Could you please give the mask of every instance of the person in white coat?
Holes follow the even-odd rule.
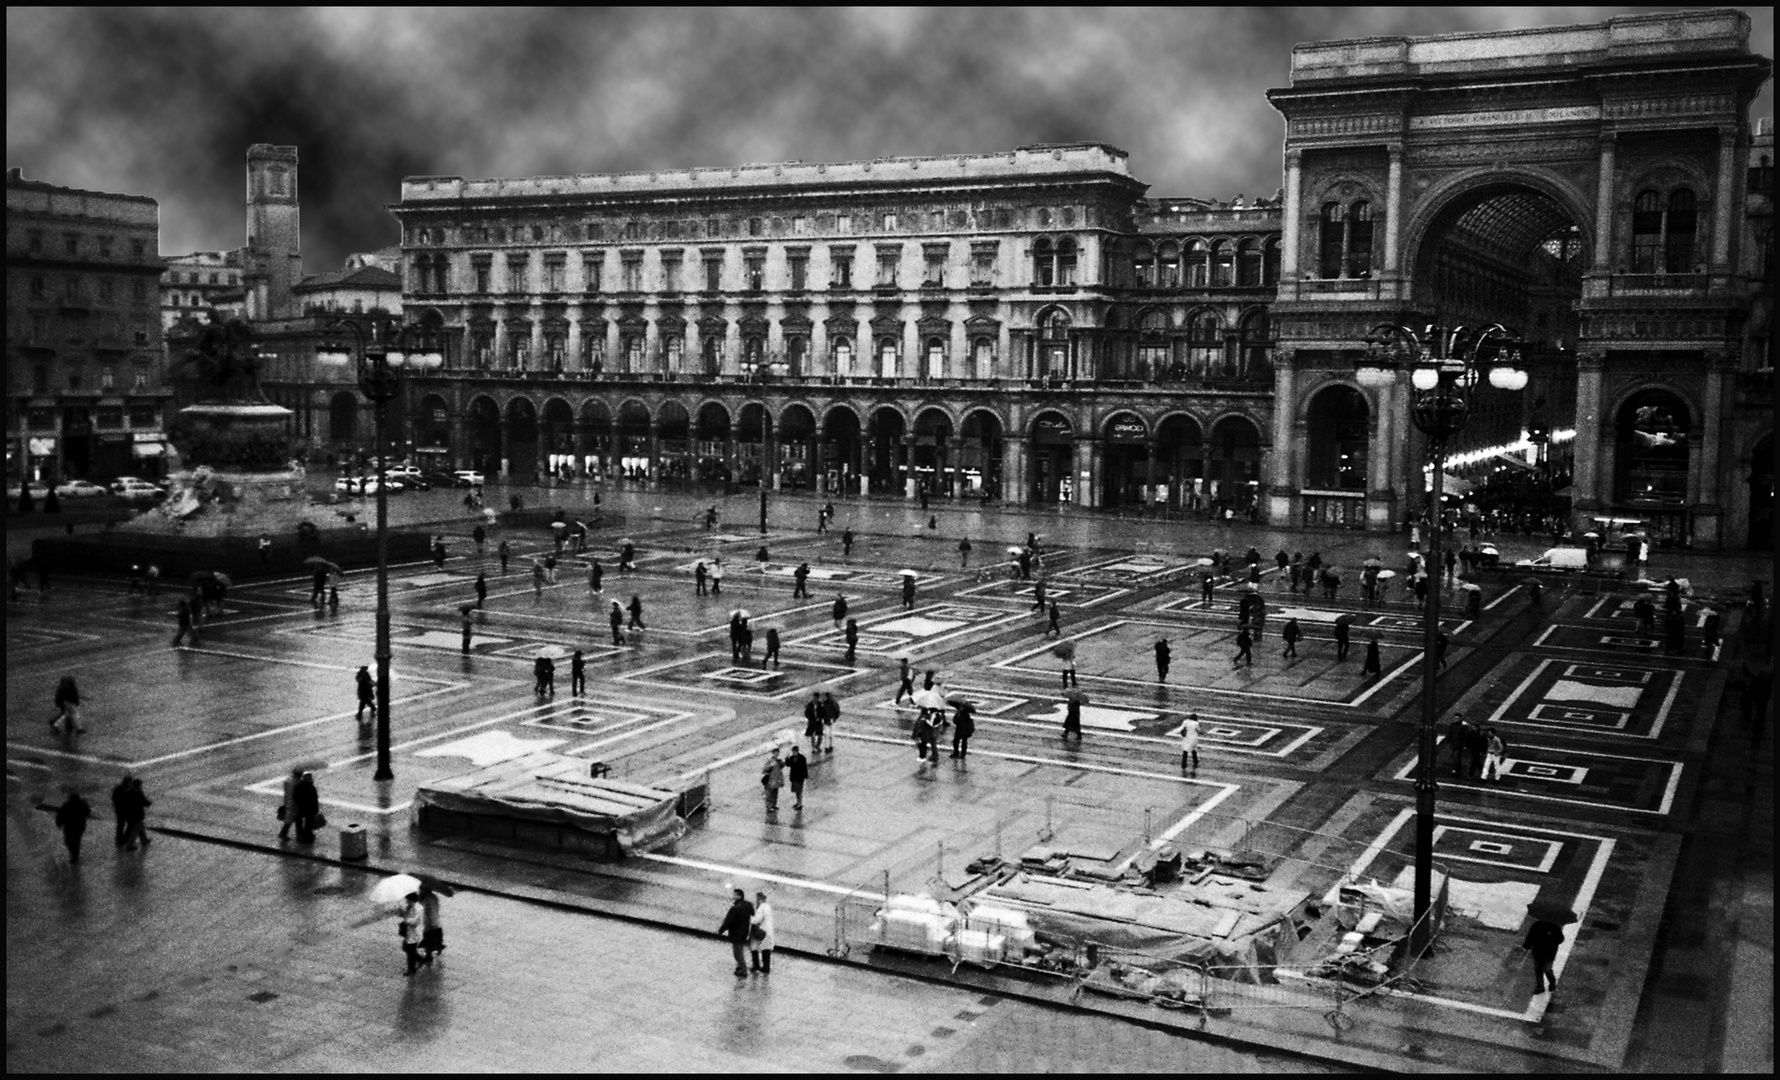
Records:
[[[775,946],[775,930],[773,913],[764,891],[758,891],[750,928],[750,946],[752,953],[752,970],[764,975],[770,975],[771,954]]]
[[[422,959],[422,948],[424,941],[424,913],[418,893],[409,893],[405,898],[400,914],[399,931],[407,963],[404,977],[411,977],[422,964],[430,964],[430,959]]]
[[[1189,767],[1196,773],[1199,761],[1200,722],[1196,713],[1191,713],[1184,723],[1181,734],[1181,769],[1183,773],[1188,771]]]

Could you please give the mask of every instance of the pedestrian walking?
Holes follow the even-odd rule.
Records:
[[[176,609],[177,630],[172,642],[173,647],[179,647],[187,635],[191,635],[191,642],[194,647],[199,644],[198,633],[191,606],[187,600],[181,598]]]
[[[412,977],[425,962],[422,955],[424,940],[424,915],[418,892],[410,892],[405,898],[399,914],[398,932],[406,962],[403,977]]]
[[[49,724],[53,732],[59,731],[68,734],[86,731],[80,719],[80,694],[75,679],[70,675],[65,675],[60,678],[53,696],[53,704],[56,712]]]
[[[1155,644],[1154,649],[1158,682],[1166,682],[1171,660],[1171,649],[1169,643],[1166,639],[1158,639]]]
[[[1542,584],[1536,580],[1528,583],[1529,605],[1529,610],[1543,612],[1542,595],[1543,591]]]
[[[1060,612],[1058,604],[1053,600],[1048,606],[1048,624],[1044,636],[1048,637],[1053,633],[1061,638],[1060,623]]]
[[[827,531],[827,527],[828,515],[826,509],[819,509],[816,531],[818,535],[824,535]]]
[[[628,542],[622,545],[619,569],[621,573],[635,572],[635,544]]]
[[[580,696],[585,693],[586,673],[586,661],[582,649],[575,649],[571,658],[571,695]]]
[[[721,595],[721,588],[724,575],[724,567],[721,559],[714,559],[710,568],[710,595],[714,597]]]
[[[330,614],[337,614],[340,601],[338,586],[330,586],[328,601],[328,606]]]
[[[481,524],[476,524],[472,531],[472,539],[479,557],[484,553],[487,534],[485,527]]]
[[[1033,555],[1029,547],[1020,550],[1017,556],[1017,564],[1021,580],[1029,580],[1031,576],[1031,571]]]
[[[803,794],[809,773],[809,762],[798,747],[794,744],[786,760],[786,773],[794,802],[793,809],[800,812],[803,808]]]
[[[1485,752],[1482,767],[1482,779],[1487,782],[1500,782],[1505,756],[1505,743],[1494,727],[1484,728]]]
[[[1076,664],[1073,655],[1063,658],[1063,664],[1060,675],[1063,688],[1069,688],[1079,686],[1076,675]]]
[[[1033,611],[1043,614],[1046,606],[1045,594],[1046,590],[1045,581],[1041,579],[1035,582],[1033,589],[1034,600]]]
[[[696,562],[694,574],[695,578],[695,596],[703,596],[707,595],[708,568],[702,559]]]
[[[1461,714],[1455,713],[1449,726],[1445,742],[1451,749],[1453,775],[1457,778],[1467,777],[1466,757],[1471,748],[1470,725]]]
[[[126,824],[125,805],[131,777],[128,773],[125,773],[110,794],[115,824],[114,837],[115,847],[122,848],[125,842]]]
[[[479,608],[488,602],[488,574],[476,574],[476,606]]]
[[[749,936],[753,969],[762,975],[770,975],[771,958],[776,942],[773,914],[764,891],[757,891],[753,912],[750,919]]]
[[[825,727],[822,714],[821,692],[812,692],[812,696],[803,709],[806,722],[804,733],[812,744],[812,753],[821,754]]]
[[[763,656],[763,670],[769,661],[777,669],[780,665],[780,636],[777,627],[769,627],[766,632],[765,641],[765,650]]]
[[[1532,995],[1537,996],[1556,990],[1558,984],[1554,969],[1555,958],[1564,940],[1562,928],[1554,922],[1540,918],[1533,923],[1521,948],[1530,952],[1535,983]]]
[[[728,625],[728,633],[732,654],[732,664],[739,664],[742,656],[742,620],[740,610],[731,613]]]
[[[899,706],[905,693],[913,702],[914,696],[913,673],[908,656],[901,656],[899,660],[899,687],[893,703]]]
[[[470,653],[473,627],[473,618],[469,609],[463,609],[461,613],[461,652],[466,655]]]
[[[423,880],[417,892],[422,918],[422,938],[421,947],[423,954],[422,965],[430,965],[438,954],[442,953],[446,947],[441,916],[441,897],[431,882]]]
[[[1449,639],[1447,634],[1443,632],[1437,632],[1436,641],[1436,659],[1438,669],[1445,669],[1448,663],[1447,658],[1447,653],[1449,645]]]
[[[1246,626],[1240,629],[1236,639],[1236,644],[1238,652],[1233,661],[1233,666],[1244,666],[1244,661],[1248,667],[1252,667],[1253,663],[1252,649],[1253,641],[1248,629]]]
[[[643,605],[639,594],[633,594],[628,606],[629,617],[628,628],[643,632],[646,628],[643,619]]]
[[[278,811],[278,817],[282,823],[278,837],[281,842],[288,840],[291,828],[296,824],[297,819],[295,790],[302,777],[302,769],[293,769],[290,775],[282,783],[282,801]]]
[[[374,720],[376,715],[375,683],[368,670],[368,666],[362,664],[355,677],[357,701],[356,720],[361,724],[365,723],[365,711],[369,709]]]
[[[503,576],[508,573],[510,556],[510,546],[508,541],[504,539],[499,544],[497,552]]]
[[[784,764],[776,745],[771,751],[762,773],[762,785],[764,790],[766,815],[770,818],[776,815],[780,790],[784,787]]]
[[[1296,645],[1302,636],[1302,632],[1295,617],[1289,618],[1282,630],[1282,638],[1285,644],[1285,648],[1282,657],[1296,657]]]
[[[914,741],[918,759],[925,765],[928,761],[930,753],[936,760],[937,755],[935,731],[927,709],[923,707],[918,713],[913,725],[911,734]]]
[[[954,707],[952,750],[951,757],[955,759],[963,759],[967,756],[969,739],[975,734],[974,707],[967,700],[958,700]]]
[[[967,568],[970,554],[972,550],[972,546],[968,538],[963,538],[958,545],[961,561],[961,568]]]
[[[915,603],[916,591],[916,578],[912,575],[903,575],[901,591],[903,608],[912,609]]]
[[[328,578],[328,570],[324,567],[318,566],[312,573],[312,585],[310,597],[310,601],[313,606],[320,607],[324,601]]]
[[[1680,610],[1672,610],[1665,615],[1664,624],[1664,641],[1663,650],[1666,655],[1682,656],[1685,652],[1685,629],[1684,618]]]
[[[1200,721],[1196,713],[1190,713],[1182,728],[1181,741],[1181,771],[1186,772],[1190,767],[1195,773],[1199,765]]]
[[[74,788],[69,788],[64,802],[56,812],[55,823],[61,830],[71,863],[79,863],[82,839],[92,812],[91,807]]]
[[[843,547],[843,557],[850,557],[851,549],[854,542],[854,534],[851,528],[848,527],[842,530],[841,538]]]
[[[1208,605],[1212,602],[1213,597],[1214,581],[1212,572],[1208,569],[1201,572],[1200,580],[1201,602]]]
[[[848,604],[843,594],[837,592],[836,598],[832,607],[832,615],[836,631],[842,629],[848,610]]]
[[[808,598],[807,581],[810,575],[810,569],[807,561],[799,564],[793,573],[794,581],[794,587],[793,598]]]
[[[1368,639],[1367,647],[1362,669],[1362,674],[1377,677],[1382,674],[1382,664],[1379,646],[1379,639],[1374,635]]]
[[[296,841],[301,844],[313,843],[315,829],[319,826],[320,808],[319,794],[311,772],[303,771],[292,791],[296,817]]]
[[[746,898],[745,890],[734,887],[732,903],[717,931],[718,935],[728,940],[731,946],[735,963],[734,974],[745,979],[749,973],[746,952],[750,942],[754,910]]]
[[[621,645],[625,644],[622,632],[624,617],[623,609],[619,601],[615,599],[610,602],[609,617],[613,645]]]
[[[432,559],[436,569],[443,570],[447,554],[443,535],[435,536],[431,549]]]
[[[1350,624],[1338,618],[1334,625],[1334,639],[1337,653],[1336,658],[1337,662],[1345,662],[1350,646]]]
[[[545,582],[545,569],[541,559],[534,558],[532,564],[532,576],[535,599],[540,600]]]
[[[122,846],[125,851],[136,851],[139,845],[145,847],[151,842],[145,830],[146,810],[153,804],[146,795],[140,778],[127,777],[119,811],[124,826]]]
[[[856,652],[859,635],[856,620],[849,618],[846,622],[844,637],[846,644],[845,663],[852,666],[856,661]]]
[[[1066,742],[1072,734],[1079,743],[1082,737],[1082,703],[1079,695],[1072,695],[1066,702],[1062,736]]]

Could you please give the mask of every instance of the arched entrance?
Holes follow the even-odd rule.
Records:
[[[1207,497],[1205,478],[1205,451],[1202,428],[1194,418],[1180,413],[1166,417],[1158,426],[1155,442],[1155,455],[1157,462],[1157,490],[1153,493],[1155,501],[1171,511],[1194,511],[1204,509]]]
[[[955,490],[951,453],[952,421],[943,410],[929,407],[916,416],[910,452],[912,477],[915,481],[917,491],[924,489],[930,493],[951,496]]]
[[[748,485],[770,484],[767,466],[767,453],[772,436],[771,421],[764,406],[757,402],[747,402],[741,408],[736,433],[736,481]]]
[[[862,426],[858,414],[847,406],[833,406],[823,417],[820,468],[823,491],[830,493],[848,493],[859,490],[857,478],[863,475],[864,466]]]
[[[963,485],[962,492],[987,495],[999,499],[1002,495],[1002,468],[1004,449],[1002,420],[994,413],[985,409],[977,409],[966,414],[960,426],[958,471]]]
[[[1771,432],[1759,439],[1755,446],[1748,480],[1749,492],[1749,525],[1747,542],[1749,549],[1771,551],[1773,547],[1772,525],[1775,470],[1773,441]]]
[[[1259,491],[1261,448],[1260,432],[1252,420],[1242,416],[1230,416],[1218,421],[1212,428],[1207,473],[1208,486],[1212,508],[1221,518],[1226,510],[1239,517],[1247,515],[1256,508]]]
[[[568,402],[560,398],[550,398],[545,404],[541,418],[541,439],[546,467],[552,477],[563,480],[572,480],[575,474],[574,445],[574,414]]]
[[[605,402],[595,399],[584,403],[581,410],[578,446],[582,467],[588,475],[604,479],[616,465],[613,444],[613,425],[611,411]]]
[[[906,490],[905,477],[907,468],[906,423],[901,413],[892,407],[884,406],[874,410],[868,422],[867,432],[869,448],[868,474],[870,479],[870,488],[873,492],[904,494]]]
[[[626,479],[645,480],[652,478],[653,456],[650,413],[646,405],[633,399],[623,403],[618,414],[617,427],[620,472]]]
[[[1072,419],[1060,412],[1046,410],[1035,417],[1029,430],[1029,465],[1027,481],[1031,502],[1043,505],[1072,502],[1076,500],[1075,457],[1075,427]]]
[[[509,403],[506,416],[507,438],[507,473],[510,479],[519,482],[534,482],[538,474],[540,446],[538,416],[535,405],[528,398],[516,397]]]
[[[656,415],[656,479],[665,484],[682,485],[688,482],[694,474],[695,456],[693,452],[690,414],[684,405],[675,399],[661,403]]]
[[[465,422],[468,436],[470,468],[488,477],[501,476],[503,453],[503,429],[500,410],[494,399],[479,395],[471,401],[466,411]]]
[[[428,394],[421,398],[413,430],[415,463],[433,471],[448,471],[452,468],[450,410],[446,398],[436,394]]]
[[[701,482],[714,483],[728,483],[732,478],[731,416],[727,408],[717,402],[708,402],[699,409],[695,434],[696,475]]]
[[[1691,410],[1677,395],[1667,390],[1652,388],[1633,393],[1618,409],[1615,422],[1615,452],[1614,507],[1625,515],[1645,518],[1655,542],[1686,546],[1691,544],[1691,519],[1688,511],[1690,450],[1693,439]]]
[[[1364,528],[1366,524],[1366,490],[1369,476],[1370,414],[1365,396],[1353,386],[1337,385],[1324,388],[1313,397],[1307,415],[1303,502],[1303,521],[1305,525]]]
[[[1114,508],[1130,506],[1141,507],[1149,503],[1152,461],[1149,426],[1139,415],[1128,411],[1115,413],[1107,419],[1102,429],[1102,507]]]
[[[817,455],[815,417],[809,408],[799,403],[787,407],[779,418],[776,467],[780,475],[780,486],[791,490],[800,491],[813,487]]]

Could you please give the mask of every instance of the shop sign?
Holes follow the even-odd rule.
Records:
[[[56,454],[56,439],[52,437],[33,437],[29,439],[28,451],[31,455],[44,456],[52,456]]]
[[[135,431],[131,433],[133,440],[138,443],[154,442],[158,442],[165,438],[164,433],[157,431]]]
[[[1073,427],[1068,420],[1056,417],[1042,417],[1034,423],[1033,438],[1036,443],[1073,443]]]
[[[130,441],[127,432],[101,432],[98,437],[101,444],[122,444]]]
[[[1148,433],[1147,426],[1141,418],[1127,414],[1117,417],[1107,426],[1106,435],[1107,441],[1117,443],[1140,443],[1146,440]]]

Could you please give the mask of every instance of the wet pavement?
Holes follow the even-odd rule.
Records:
[[[861,535],[850,559],[814,528],[817,500],[772,497],[765,572],[755,568],[758,502],[726,499],[715,535],[694,523],[709,497],[606,491],[595,548],[627,534],[639,542],[639,568],[592,596],[577,566],[535,591],[525,557],[548,546],[545,532],[497,530],[479,561],[451,492],[391,500],[397,523],[440,522],[454,557],[394,572],[395,782],[373,781],[371,747],[353,718],[352,670],[371,659],[370,574],[351,573],[338,614],[308,608],[306,581],[241,582],[197,649],[171,649],[167,603],[128,597],[119,581],[70,579],[8,608],[9,903],[9,1006],[9,1059],[57,1070],[116,1067],[131,1040],[94,1009],[142,1010],[165,1067],[500,1067],[503,1030],[537,1068],[1028,1069],[1277,1068],[1272,1051],[1391,1069],[1734,1071],[1771,1066],[1771,760],[1720,704],[1728,664],[1631,652],[1614,596],[1550,592],[1538,618],[1511,577],[1492,586],[1484,614],[1454,628],[1442,703],[1509,725],[1520,762],[1501,786],[1443,782],[1440,811],[1455,875],[1474,882],[1416,994],[1354,1003],[1343,1031],[1316,1009],[1238,1009],[1204,1019],[967,968],[948,986],[945,964],[837,948],[836,903],[848,893],[956,880],[965,861],[997,850],[1015,857],[1046,832],[1112,848],[1166,829],[1183,845],[1223,846],[1266,828],[1307,830],[1271,880],[1318,892],[1376,848],[1366,872],[1392,877],[1405,833],[1419,678],[1414,615],[1400,599],[1371,616],[1386,668],[1375,681],[1333,660],[1323,619],[1345,607],[1292,597],[1264,579],[1270,622],[1252,669],[1230,666],[1234,593],[1202,603],[1184,561],[1214,547],[1304,550],[1350,566],[1386,545],[1377,537],[942,507],[840,502],[837,524]],[[415,784],[465,769],[465,758],[523,744],[610,762],[616,775],[654,783],[710,775],[714,813],[672,850],[612,865],[472,838],[427,838],[406,827]],[[661,928],[709,932],[735,880],[774,889],[786,970],[852,1006],[735,999],[718,943]],[[391,920],[371,923],[360,896],[370,875],[424,868],[471,886],[454,906],[472,943],[404,990]],[[1031,530],[1053,551],[1046,570],[1094,707],[1080,748],[1058,741],[1058,666],[1026,593],[974,570]],[[896,654],[906,650],[985,706],[969,760],[919,768],[908,751],[909,714],[894,707]],[[816,766],[804,811],[765,819],[756,780],[760,757],[817,686],[843,703],[837,753]],[[370,827],[369,868],[338,868],[334,829],[307,852],[275,839],[279,780],[294,762],[313,759],[328,816]],[[1529,997],[1519,919],[1494,910],[1531,887],[1584,908],[1550,998]],[[142,853],[114,853],[103,795],[125,767],[146,779],[161,841]],[[98,811],[84,865],[70,871],[38,804],[68,784],[79,784]],[[1651,572],[1687,575],[1703,593],[1740,591],[1763,560],[1658,552]],[[732,664],[721,627],[737,603],[785,634],[781,668]],[[544,647],[588,652],[589,695],[532,696],[530,658]],[[1616,714],[1559,715],[1563,679],[1610,687],[1635,677],[1653,689]],[[593,969],[623,967],[624,1001],[565,1040],[559,1033]],[[89,732],[68,742],[46,730],[48,692],[64,669],[81,677]],[[154,928],[122,991],[87,1000],[115,958],[121,907]],[[660,1015],[652,1000],[716,1022],[682,1043],[611,1021]],[[1189,707],[1210,720],[1201,770],[1182,778],[1171,735]],[[651,628],[613,648],[600,607],[642,596]],[[457,610],[479,571],[493,586],[468,657],[459,651]],[[965,1026],[894,1004],[908,997],[999,1002]],[[858,665],[847,665],[826,608],[844,590],[863,631]],[[722,598],[692,596],[690,562],[716,549],[731,553]],[[289,997],[264,1046],[201,1029],[213,1012],[246,1026]],[[1291,606],[1308,630],[1298,658],[1279,657],[1274,618]],[[1160,635],[1175,642],[1169,687],[1156,687],[1147,645]],[[540,1018],[474,1009],[483,993],[523,1006],[535,981]],[[1117,1059],[1078,1052],[1100,1025],[1119,1033]],[[284,988],[250,1010],[229,994],[269,978]],[[905,610],[895,583],[902,567],[919,574],[918,602]],[[789,567],[810,561],[811,599],[792,598]],[[504,536],[522,557],[503,578],[491,552]],[[205,975],[177,1005],[147,994]],[[819,1014],[874,1015],[898,1024],[850,1026]],[[1544,543],[1508,539],[1503,555],[1534,554]],[[973,567],[957,567],[959,536],[973,538]],[[466,979],[459,990],[425,982],[440,973]],[[14,516],[8,546],[30,538]],[[231,928],[205,941],[205,918]]]

